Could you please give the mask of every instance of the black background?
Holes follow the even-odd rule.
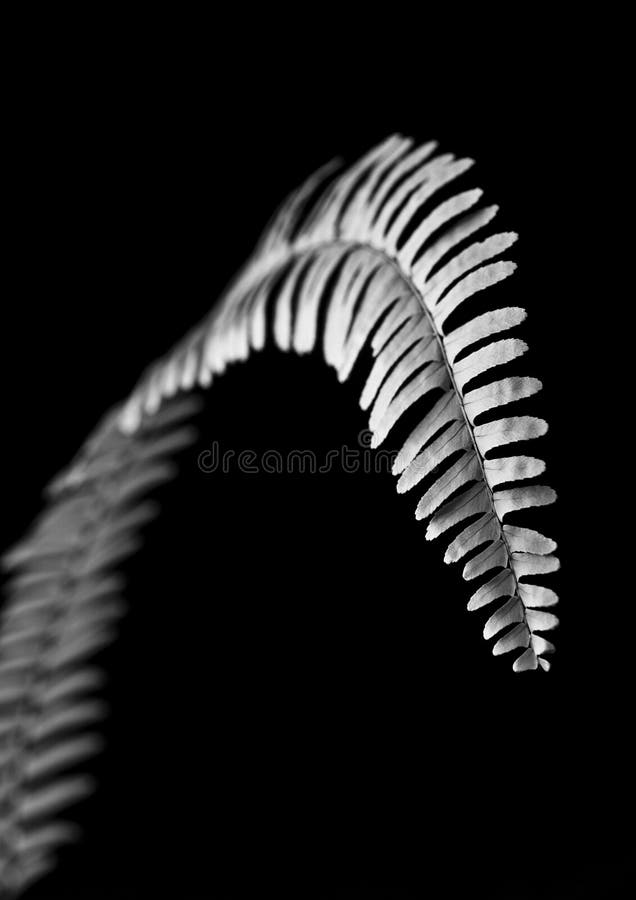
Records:
[[[11,79],[16,116],[8,130],[10,203],[3,367],[5,544],[18,538],[40,507],[40,489],[71,457],[104,410],[127,394],[143,369],[204,315],[250,251],[278,201],[311,171],[336,154],[350,160],[395,130],[478,160],[469,178],[503,207],[497,225],[522,235],[513,255],[521,268],[499,296],[529,310],[523,333],[531,348],[523,368],[546,386],[533,408],[552,425],[541,449],[560,500],[533,520],[559,543],[562,570],[549,581],[562,597],[553,671],[513,675],[508,658],[493,658],[480,634],[486,616],[465,612],[470,589],[412,516],[418,496],[398,496],[387,474],[266,475],[200,472],[196,455],[217,439],[225,450],[353,449],[367,421],[358,404],[364,365],[344,387],[316,356],[299,360],[270,349],[227,374],[207,395],[198,446],[182,455],[182,477],[159,495],[164,507],[140,555],[128,565],[130,607],[118,644],[104,654],[113,712],[105,728],[109,748],[95,764],[101,791],[75,811],[86,830],[82,843],[61,853],[58,871],[28,893],[30,898],[279,897],[552,897],[620,895],[631,834],[625,818],[633,804],[627,698],[631,643],[621,619],[631,597],[614,552],[626,538],[613,522],[614,475],[601,438],[614,418],[616,362],[603,338],[608,323],[593,276],[605,222],[594,212],[607,176],[612,141],[611,78],[579,34],[551,23],[503,22],[500,36],[459,46],[452,32],[401,47],[391,33],[315,33],[310,17],[297,31],[268,33],[251,19],[249,45],[236,27],[134,28],[89,31],[82,41],[26,43]]]

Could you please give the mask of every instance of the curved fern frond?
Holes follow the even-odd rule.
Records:
[[[526,584],[523,579],[558,569],[554,542],[539,533],[505,522],[510,512],[551,503],[557,495],[548,487],[518,484],[544,472],[543,460],[511,451],[509,456],[490,458],[490,451],[543,436],[548,423],[533,416],[506,416],[481,423],[480,416],[537,393],[542,383],[531,377],[501,376],[501,367],[526,353],[526,343],[507,334],[525,319],[525,310],[515,306],[484,312],[455,327],[452,315],[475,295],[509,277],[517,266],[501,257],[518,239],[514,232],[495,233],[467,245],[467,239],[493,221],[498,207],[481,205],[481,190],[462,191],[432,206],[433,196],[469,169],[473,160],[435,154],[435,143],[414,148],[412,140],[393,135],[332,181],[308,209],[306,203],[331,167],[311,179],[284,203],[241,275],[208,318],[144,377],[122,412],[121,429],[132,434],[145,416],[153,416],[165,398],[198,384],[206,386],[231,363],[242,360],[265,345],[267,303],[273,301],[273,337],[280,350],[309,353],[318,345],[342,382],[348,378],[363,348],[369,343],[375,358],[359,402],[370,413],[371,447],[379,447],[413,404],[429,397],[435,401],[401,448],[394,466],[398,492],[410,490],[434,472],[437,476],[419,500],[415,517],[430,520],[425,535],[429,541],[462,522],[467,526],[451,543],[444,560],[456,561],[481,548],[464,566],[463,577],[468,581],[493,571],[491,580],[477,589],[468,603],[469,611],[503,599],[484,627],[484,636],[491,639],[507,626],[516,626],[493,645],[495,655],[520,648],[514,671],[550,667],[545,655],[554,648],[540,633],[557,625],[557,617],[543,609],[557,601],[553,591]],[[327,303],[322,333],[318,334],[320,306]],[[422,219],[422,205],[433,207]],[[491,369],[498,375],[483,383]]]
[[[168,354],[149,369],[126,402],[107,416],[69,469],[50,487],[51,505],[25,540],[4,559],[14,574],[0,638],[0,776],[1,782],[0,885],[15,892],[51,866],[51,852],[72,830],[49,822],[56,812],[88,789],[86,780],[57,775],[98,747],[95,739],[74,733],[99,717],[102,706],[86,698],[100,683],[100,675],[85,660],[113,636],[113,623],[120,610],[120,583],[113,573],[118,562],[136,549],[136,533],[153,512],[139,497],[174,474],[166,459],[193,436],[181,423],[192,414],[188,402],[165,404],[167,399],[211,384],[228,366],[263,348],[270,335],[281,350],[305,355],[318,347],[341,381],[346,381],[367,346],[374,357],[359,403],[368,412],[373,448],[381,445],[416,403],[425,411],[397,454],[393,469],[399,493],[420,488],[415,517],[428,520],[425,536],[428,541],[454,530],[444,560],[463,563],[463,578],[481,581],[468,602],[468,610],[495,605],[484,627],[484,638],[496,638],[493,654],[518,651],[513,670],[548,669],[552,645],[542,634],[558,624],[551,611],[557,594],[531,581],[558,568],[554,542],[538,532],[507,521],[510,513],[554,502],[552,489],[526,481],[544,472],[542,460],[515,451],[515,445],[544,435],[548,424],[535,416],[511,414],[507,405],[538,393],[538,379],[502,374],[501,368],[526,353],[527,345],[509,332],[525,320],[525,311],[514,305],[466,316],[474,296],[512,275],[516,265],[502,257],[518,238],[514,232],[485,234],[498,208],[482,204],[482,191],[471,189],[449,195],[451,183],[470,169],[473,160],[438,153],[435,142],[418,147],[398,134],[381,143],[348,169],[331,162],[283,202],[243,270],[207,317]],[[508,455],[491,456],[509,446]]]

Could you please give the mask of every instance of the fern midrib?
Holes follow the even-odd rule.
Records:
[[[392,266],[396,273],[407,286],[420,305],[433,331],[436,340],[453,389],[458,399],[464,420],[464,424],[470,437],[474,452],[479,464],[482,479],[487,490],[493,514],[499,523],[500,537],[505,547],[507,558],[506,563],[513,576],[516,596],[519,596],[517,576],[512,565],[508,565],[512,560],[510,545],[503,529],[503,523],[497,515],[494,498],[494,493],[487,479],[485,470],[484,459],[477,444],[473,427],[467,415],[462,396],[455,379],[453,367],[448,357],[441,332],[437,328],[432,314],[422,294],[408,275],[404,272],[396,258],[391,256],[384,250],[369,244],[358,244],[357,246],[370,247]],[[530,633],[525,610],[525,605],[521,603],[523,611],[523,621]]]
[[[445,348],[443,337],[436,327],[432,314],[422,294],[412,281],[409,276],[405,274],[399,265],[398,261],[384,252],[380,250],[382,256],[391,264],[399,276],[409,287],[420,304],[434,333],[455,394],[458,398],[464,421],[467,430],[480,468],[481,476],[489,496],[493,514],[499,523],[500,537],[505,548],[507,558],[506,563],[512,574],[514,580],[515,594],[521,600],[518,588],[518,579],[513,567],[510,545],[503,528],[503,522],[497,515],[494,498],[494,493],[487,479],[484,464],[485,460],[480,451],[474,433],[474,429],[467,415],[462,396],[455,379],[453,368]],[[525,605],[521,602],[523,613],[523,621],[530,635],[531,634],[527,619]]]

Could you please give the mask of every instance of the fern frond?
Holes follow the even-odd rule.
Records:
[[[538,393],[542,384],[534,378],[502,375],[500,369],[527,352],[526,344],[508,333],[524,321],[525,311],[515,305],[466,317],[474,296],[511,276],[515,263],[501,258],[517,239],[513,232],[484,235],[498,208],[482,205],[481,190],[462,190],[434,205],[436,195],[469,170],[473,161],[437,153],[435,142],[419,147],[398,134],[375,147],[358,162],[337,174],[338,162],[323,168],[283,203],[242,271],[208,316],[145,374],[127,401],[105,418],[69,469],[49,486],[50,505],[25,540],[5,556],[5,564],[14,574],[0,634],[0,886],[15,893],[51,866],[55,847],[72,836],[72,830],[54,820],[57,811],[91,789],[85,778],[58,774],[99,747],[90,734],[76,734],[104,711],[90,696],[100,685],[100,675],[86,660],[113,637],[114,622],[121,611],[121,584],[113,574],[119,561],[136,549],[136,532],[156,511],[140,501],[149,490],[174,474],[168,458],[193,437],[181,424],[193,412],[187,400],[166,404],[167,399],[210,384],[229,366],[261,349],[270,335],[281,350],[305,354],[319,348],[341,382],[349,377],[366,346],[375,357],[359,402],[368,413],[373,447],[380,446],[415,403],[427,409],[397,455],[393,469],[399,492],[422,490],[415,517],[428,520],[425,536],[429,541],[453,530],[444,561],[462,563],[465,580],[481,579],[468,602],[469,611],[495,605],[484,627],[484,638],[495,639],[493,654],[518,651],[513,670],[548,669],[552,644],[541,635],[558,624],[550,608],[558,601],[555,592],[531,581],[558,568],[554,542],[538,532],[506,521],[511,513],[554,502],[552,489],[524,481],[536,478],[545,469],[542,460],[515,452],[513,445],[543,436],[548,424],[534,416],[508,414],[507,405]],[[507,456],[488,455],[512,444]]]
[[[507,333],[525,320],[525,310],[515,306],[486,311],[455,327],[451,317],[474,296],[509,277],[516,269],[514,262],[500,258],[518,239],[512,231],[492,234],[465,246],[466,239],[490,223],[498,211],[494,206],[480,207],[481,190],[461,191],[437,204],[418,222],[421,207],[471,167],[472,160],[435,154],[435,143],[414,149],[412,140],[394,135],[335,178],[309,210],[302,206],[318,186],[316,176],[289,198],[236,282],[209,317],[143,379],[122,412],[122,430],[133,433],[144,415],[153,415],[176,385],[187,390],[196,368],[198,383],[207,387],[216,373],[264,346],[266,304],[274,295],[273,338],[281,350],[309,353],[318,345],[342,382],[348,378],[363,348],[369,343],[375,359],[359,400],[368,415],[373,447],[380,447],[408,409],[429,396],[434,402],[398,454],[394,468],[400,492],[411,490],[433,473],[437,476],[416,505],[416,518],[430,520],[425,537],[430,540],[465,521],[467,526],[452,542],[444,558],[449,563],[481,549],[462,569],[467,581],[495,571],[496,587],[480,587],[468,603],[471,610],[503,598],[504,602],[485,625],[484,636],[492,637],[508,624],[515,624],[516,644],[500,640],[493,651],[521,648],[514,671],[550,667],[544,654],[553,647],[538,632],[554,627],[557,618],[531,612],[544,596],[521,579],[557,569],[554,542],[537,533],[511,526],[504,520],[515,511],[552,502],[556,496],[549,487],[515,485],[544,473],[543,460],[511,451],[509,456],[490,458],[489,451],[544,435],[548,424],[532,416],[504,416],[483,424],[478,417],[539,392],[541,384],[537,379],[513,376],[484,380],[490,370],[497,370],[525,354],[528,345]],[[317,333],[321,302],[327,303],[322,335]],[[336,279],[328,298],[325,287]],[[459,243],[464,249],[448,257]]]
[[[116,622],[122,611],[122,579],[112,571],[139,547],[138,531],[158,512],[154,505],[138,502],[144,493],[174,473],[164,459],[193,438],[193,430],[180,427],[180,419],[190,417],[195,405],[186,398],[166,415],[162,411],[132,438],[122,435],[113,412],[104,419],[72,465],[49,485],[50,505],[34,525],[30,534],[3,557],[4,567],[11,573],[0,635],[0,895],[15,895],[54,866],[54,851],[77,834],[75,826],[55,820],[59,811],[92,792],[92,779],[66,772],[101,749],[101,740],[89,730],[106,714],[105,706],[93,696],[103,684],[103,674],[87,660],[115,637]]]

